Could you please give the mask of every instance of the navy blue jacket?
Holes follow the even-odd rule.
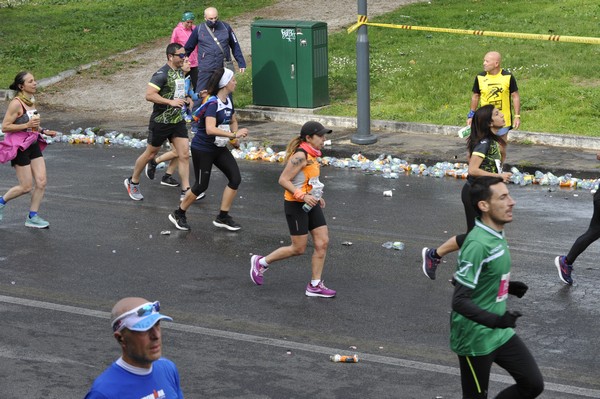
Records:
[[[190,36],[184,47],[187,55],[191,54],[195,47],[198,46],[198,67],[199,71],[213,71],[223,66],[223,62],[224,58],[231,61],[231,51],[240,68],[246,68],[246,63],[237,39],[231,27],[226,23],[221,21],[217,21],[213,33],[216,39],[218,39],[225,54],[225,56],[211,36],[205,23],[197,25]]]

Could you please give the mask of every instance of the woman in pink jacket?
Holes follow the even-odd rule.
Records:
[[[189,38],[195,26],[194,24],[195,16],[190,10],[183,13],[181,20],[172,32],[171,43],[178,43],[184,46]],[[189,56],[191,67],[190,72],[186,75],[190,76],[193,89],[195,93],[198,77],[198,58],[197,53],[198,51],[197,46]]]
[[[15,168],[16,174],[19,184],[9,189],[0,199],[0,222],[3,217],[3,212],[7,202],[32,191],[30,211],[25,221],[25,226],[36,228],[49,228],[49,223],[38,215],[38,210],[45,192],[46,182],[46,167],[42,152],[47,144],[41,135],[55,136],[57,132],[41,128],[39,115],[36,109],[34,96],[36,92],[37,84],[32,74],[26,71],[22,71],[16,75],[14,82],[10,85],[10,89],[18,93],[10,103],[2,122],[2,130],[5,134],[5,138],[0,144],[0,163],[11,161],[11,165]]]

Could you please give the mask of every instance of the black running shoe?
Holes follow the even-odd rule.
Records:
[[[161,180],[161,185],[163,185],[172,187],[176,187],[180,185],[180,183],[174,178],[170,175],[164,175]]]
[[[177,229],[181,230],[186,231],[190,230],[190,226],[187,223],[186,217],[185,213],[180,213],[176,210],[169,215],[169,220],[175,225]]]
[[[151,159],[146,165],[145,169],[145,173],[147,177],[151,180],[154,180],[155,176],[156,168],[158,164],[154,159]]]
[[[223,228],[227,229],[231,231],[236,231],[241,229],[241,226],[234,221],[231,217],[232,216],[227,215],[227,216],[222,218],[218,216],[217,217],[213,222],[213,224],[217,227]]]

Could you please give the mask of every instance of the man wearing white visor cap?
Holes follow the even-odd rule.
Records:
[[[162,348],[160,320],[173,321],[170,317],[160,313],[160,302],[150,302],[143,298],[130,297],[122,299],[115,304],[111,313],[113,334],[121,347],[122,351],[121,357],[108,367],[94,382],[85,399],[106,399],[117,398],[121,399],[170,398],[184,398],[180,385],[178,370],[173,362],[161,357]]]

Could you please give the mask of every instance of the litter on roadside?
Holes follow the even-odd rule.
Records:
[[[329,357],[332,362],[347,363],[356,363],[358,362],[358,358],[356,354],[354,355],[342,355],[336,354]]]

